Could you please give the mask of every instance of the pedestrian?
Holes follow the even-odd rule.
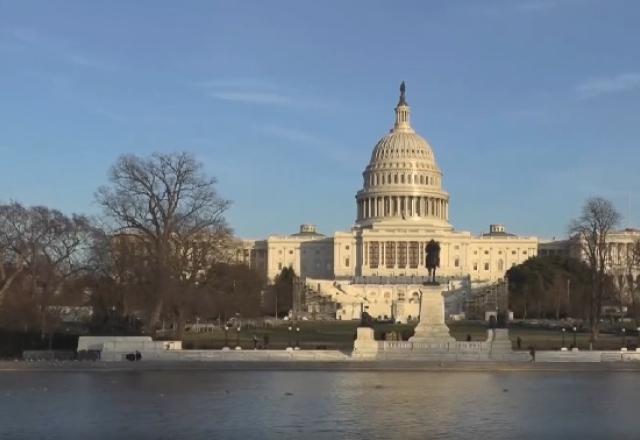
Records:
[[[256,335],[254,333],[252,337],[254,345],[254,350],[256,350],[257,349],[258,339]]]
[[[267,333],[266,332],[263,336],[263,338],[264,348],[267,349],[269,344],[269,334]]]
[[[529,353],[531,357],[531,358],[530,362],[535,363],[535,358],[536,354],[535,347],[531,346],[530,349]]]
[[[517,349],[520,350],[522,345],[522,340],[520,336],[518,336],[516,341],[517,343]]]

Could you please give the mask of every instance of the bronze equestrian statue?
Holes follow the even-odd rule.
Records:
[[[427,243],[425,248],[426,254],[426,267],[428,271],[428,275],[431,279],[427,282],[433,285],[437,285],[436,278],[436,268],[438,268],[440,264],[440,247],[439,243],[432,239]]]

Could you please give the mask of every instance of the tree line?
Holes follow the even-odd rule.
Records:
[[[60,306],[92,306],[91,331],[98,334],[152,333],[163,326],[172,327],[175,336],[180,337],[187,320],[217,318],[224,320],[232,316],[256,317],[261,315],[266,281],[263,276],[234,260],[235,245],[232,231],[224,217],[231,203],[217,194],[215,178],[206,175],[202,164],[187,152],[145,156],[123,155],[109,168],[108,183],[96,190],[95,199],[102,212],[99,216],[68,215],[52,208],[41,206],[27,207],[16,201],[0,205],[0,328],[23,332],[40,332],[43,338],[61,329]]]
[[[550,318],[557,319],[568,317],[580,319],[589,324],[592,342],[597,340],[604,314],[604,305],[615,306],[621,313],[622,307],[628,307],[630,316],[634,318],[636,325],[640,325],[640,241],[636,241],[626,252],[621,262],[613,263],[611,235],[621,222],[621,215],[609,200],[599,197],[586,199],[579,217],[571,221],[568,232],[571,240],[577,245],[577,255],[535,257],[507,271],[510,290],[510,306],[517,316],[523,318]]]

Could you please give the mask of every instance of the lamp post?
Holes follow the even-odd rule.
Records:
[[[228,348],[229,345],[228,340],[228,336],[229,326],[227,325],[226,324],[224,328],[225,332],[225,343],[224,347],[227,348]]]
[[[565,336],[566,330],[564,327],[560,330],[562,331],[562,348],[565,348]]]
[[[576,332],[577,330],[576,326],[573,326],[572,331],[573,329],[573,347],[576,348],[577,348],[576,336]]]
[[[622,347],[625,348],[626,348],[626,328],[623,327],[621,330],[622,334]]]
[[[240,335],[241,327],[239,324],[237,327],[236,350],[240,348]]]
[[[292,326],[288,326],[288,348],[291,348],[292,346]]]
[[[299,336],[300,328],[298,325],[296,328],[296,342],[295,349],[298,349],[299,351]]]

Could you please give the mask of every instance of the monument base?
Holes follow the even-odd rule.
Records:
[[[443,343],[452,342],[456,340],[450,335],[449,330],[445,323],[445,319],[444,298],[443,299],[441,288],[436,285],[426,285],[421,290],[420,316],[420,320],[414,331],[414,335],[408,341],[413,342]]]
[[[367,357],[375,358],[379,349],[379,345],[374,336],[374,330],[370,327],[357,327],[357,336],[355,342],[352,356],[357,357]]]

